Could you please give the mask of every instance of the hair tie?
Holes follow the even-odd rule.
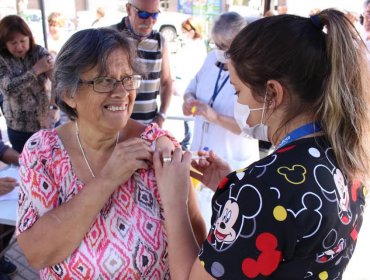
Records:
[[[322,31],[324,26],[320,21],[320,19],[318,15],[317,14],[312,16],[311,15],[310,19],[314,26],[321,31]]]

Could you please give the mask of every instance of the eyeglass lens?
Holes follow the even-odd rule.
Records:
[[[152,13],[151,13],[144,11],[138,11],[138,14],[139,18],[143,19],[147,19],[151,16],[153,19],[157,19],[158,18],[158,14],[159,14],[158,12]]]
[[[105,77],[95,79],[94,82],[94,89],[95,91],[103,93],[110,92],[116,89],[118,83],[122,83],[122,84],[126,90],[135,90],[139,88],[141,81],[141,77],[138,75],[134,75],[132,76],[123,78],[122,80],[117,80],[110,78],[103,78]]]
[[[157,19],[159,14],[159,12],[149,13],[151,12],[143,11],[139,9],[133,5],[132,5],[133,7],[136,11],[139,17],[139,18],[143,19],[147,19],[151,16],[153,19]]]

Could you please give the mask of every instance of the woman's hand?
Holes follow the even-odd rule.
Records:
[[[193,160],[191,164],[194,169],[199,172],[190,171],[190,175],[194,178],[200,181],[205,185],[215,191],[216,191],[218,185],[224,177],[232,171],[228,163],[224,161],[220,158],[212,151],[208,152],[204,151],[199,151],[198,154],[200,157],[198,161]]]
[[[19,184],[16,179],[9,177],[3,177],[5,178],[0,178],[0,196],[8,193],[14,189],[14,187],[18,186]]]
[[[191,105],[192,101],[196,100],[191,93],[186,93],[184,96],[184,101],[182,106],[183,112],[183,114],[187,116],[192,115],[193,115],[193,111],[191,110],[194,110],[193,106]]]
[[[190,102],[190,106],[195,109],[193,109],[193,115],[200,115],[204,117],[208,122],[212,123],[216,123],[217,121],[218,113],[211,107],[207,104],[201,101],[197,100],[193,100]]]
[[[171,205],[176,207],[187,203],[189,192],[189,181],[190,171],[191,153],[187,152],[183,153],[181,148],[176,148],[171,157],[171,152],[168,148],[161,151],[157,149],[154,154],[153,161],[157,182],[162,203],[162,206]]]
[[[99,175],[101,177],[108,178],[117,186],[128,180],[136,170],[141,169],[148,169],[151,164],[153,156],[153,150],[148,142],[140,138],[131,138],[127,140],[119,143],[118,143],[113,151],[111,156],[106,164],[101,171]]]
[[[45,56],[40,59],[34,64],[33,69],[36,75],[40,75],[41,74],[49,71],[53,69],[54,65],[54,61],[51,55],[47,55],[49,56]]]

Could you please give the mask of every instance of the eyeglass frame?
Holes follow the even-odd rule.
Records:
[[[196,31],[195,27],[193,26],[189,20],[186,21],[186,22],[182,24],[182,28],[186,31],[189,32],[193,30],[194,31]],[[189,29],[185,27],[186,25],[190,26],[190,29]]]
[[[220,50],[226,51],[229,47],[228,47],[224,44],[223,43],[219,44],[217,43],[213,40],[211,40],[208,44],[210,48],[214,49],[216,48]]]
[[[137,74],[133,74],[133,75],[126,76],[119,80],[109,77],[97,77],[92,80],[85,80],[79,79],[79,82],[77,83],[82,84],[93,85],[93,90],[97,93],[109,93],[114,91],[115,90],[116,90],[118,84],[121,83],[125,89],[125,90],[129,91],[136,90],[140,87],[142,79],[142,76]],[[112,84],[113,88],[111,90],[107,91],[97,91],[95,87],[95,81],[99,79],[107,79],[116,81]],[[128,81],[126,80],[130,78],[135,78],[139,79],[139,85],[136,87],[138,88],[127,89],[124,83],[124,81]]]
[[[157,12],[152,13],[145,11],[141,10],[137,7],[131,3],[129,4],[135,9],[137,14],[139,18],[145,20],[149,18],[150,17],[152,17],[152,19],[156,20],[158,17],[160,13],[159,9]],[[144,13],[145,15],[142,14]]]

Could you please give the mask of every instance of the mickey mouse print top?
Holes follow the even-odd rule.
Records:
[[[219,279],[341,279],[344,270],[355,249],[357,235],[361,226],[365,200],[365,187],[358,182],[348,185],[346,178],[339,168],[332,149],[324,137],[299,139],[279,149],[272,154],[244,169],[233,172],[223,179],[219,185],[212,202],[213,207],[212,226],[207,238],[204,242],[198,255],[205,268],[212,277]]]

